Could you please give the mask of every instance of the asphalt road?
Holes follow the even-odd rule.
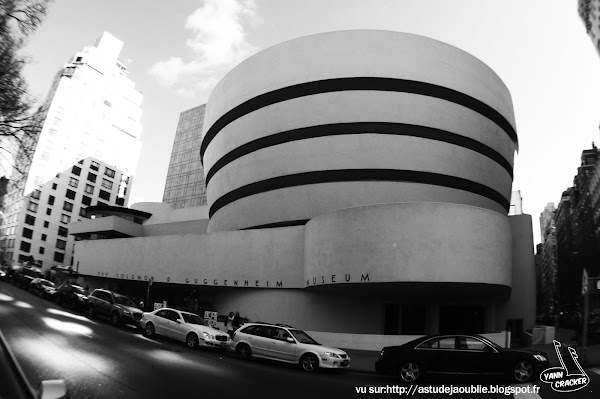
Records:
[[[180,398],[207,397],[230,398],[337,398],[373,396],[382,397],[399,397],[396,378],[344,371],[322,371],[310,374],[303,372],[297,367],[266,361],[241,361],[231,353],[221,353],[210,350],[190,350],[183,343],[162,339],[148,339],[133,327],[113,327],[106,321],[87,317],[39,298],[6,282],[0,282],[0,327],[34,388],[44,379],[65,379],[72,398]],[[592,382],[584,390],[571,394],[554,392],[544,385],[539,395],[516,396],[520,398],[587,398],[600,392],[600,375],[590,375]],[[433,386],[449,385],[462,386],[497,384],[503,385],[502,381],[490,381],[471,377],[433,381]],[[457,397],[507,398],[513,396],[499,393],[483,395],[451,395]],[[412,396],[429,398],[450,397],[446,394],[425,395],[415,391]],[[364,394],[357,394],[357,388],[366,390]]]

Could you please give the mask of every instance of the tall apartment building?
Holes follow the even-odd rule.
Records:
[[[548,313],[554,311],[556,296],[556,272],[557,268],[556,249],[556,233],[555,220],[556,208],[554,203],[548,203],[544,210],[540,216],[540,223],[542,244],[539,244],[541,249],[540,256],[540,264],[539,285],[541,292],[540,297],[541,301],[538,308],[541,312]]]
[[[65,209],[65,215],[79,214],[80,208],[98,202],[117,205],[127,205],[128,194],[137,165],[141,146],[140,135],[141,131],[142,93],[135,89],[135,84],[127,75],[127,67],[118,58],[124,43],[105,31],[94,46],[87,46],[75,54],[72,58],[56,75],[45,104],[46,116],[31,159],[16,159],[28,175],[12,179],[5,200],[5,217],[8,222],[3,225],[7,241],[14,247],[5,249],[12,256],[7,260],[22,261],[30,256],[42,260],[44,266],[54,263],[69,264],[71,257],[67,250],[64,257],[47,252],[46,242],[51,235],[63,231],[62,211],[51,210],[48,201],[52,198],[62,207],[62,197],[66,196],[65,202],[72,202],[73,211]],[[95,174],[98,180],[94,189],[100,194],[99,188],[110,194],[97,198],[90,193],[77,191],[70,179],[86,179],[72,176],[66,181],[61,180],[67,171],[88,168],[92,169],[88,173]],[[37,223],[44,223],[43,229],[52,227],[56,232],[39,233]],[[41,208],[46,212],[42,221],[38,214]],[[84,193],[90,202],[83,202]],[[86,185],[82,180],[81,184],[85,191]],[[36,219],[34,225],[27,222]],[[64,186],[59,193],[59,185]]]
[[[586,30],[599,54],[600,54],[600,0],[578,0],[578,12],[586,28]]]
[[[91,157],[87,157],[74,164],[31,192],[25,197],[19,196],[17,192],[12,193],[7,201],[6,214],[5,258],[21,262],[34,261],[44,267],[54,264],[73,265],[74,237],[69,234],[68,224],[86,218],[85,209],[91,205],[125,205],[129,196],[130,177],[122,171]]]
[[[207,204],[205,180],[204,172],[200,154],[200,149],[206,104],[181,112],[177,128],[168,171],[163,198],[163,202],[172,204],[173,209],[201,206]]]
[[[593,205],[594,191],[599,188],[594,179],[600,157],[600,150],[592,143],[592,148],[583,151],[581,157],[581,164],[573,181],[573,186],[564,192],[556,212],[555,219],[559,292],[561,303],[567,306],[575,305],[577,299],[581,292],[582,273],[585,268],[589,276],[596,276],[600,274],[600,266],[597,261],[600,256],[600,249],[596,235],[598,228],[593,218],[594,212]]]

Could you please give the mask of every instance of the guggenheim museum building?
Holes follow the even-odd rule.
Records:
[[[510,215],[514,156],[518,143],[511,95],[501,79],[484,63],[460,49],[426,37],[389,31],[358,30],[318,34],[288,41],[255,54],[230,71],[217,85],[207,103],[200,152],[205,174],[208,206],[175,210],[163,203],[136,203],[129,208],[89,206],[87,219],[69,225],[70,233],[76,236],[75,263],[83,282],[92,288],[107,287],[154,302],[187,308],[216,310],[221,315],[237,310],[245,319],[289,324],[319,335],[354,340],[369,337],[453,332],[498,333],[507,329],[516,332],[533,327],[535,316],[535,274],[531,216],[522,214]]]

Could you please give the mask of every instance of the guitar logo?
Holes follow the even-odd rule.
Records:
[[[561,343],[554,339],[553,341],[558,358],[562,366],[549,368],[543,371],[540,376],[540,380],[546,383],[550,383],[553,390],[560,392],[572,392],[581,389],[589,384],[589,377],[588,376],[578,362],[578,355],[573,347],[567,347],[573,361],[579,371],[577,372],[570,373],[564,362],[560,349]]]

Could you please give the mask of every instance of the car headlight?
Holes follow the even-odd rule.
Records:
[[[338,354],[331,352],[326,351],[325,354],[327,356],[334,358],[340,358],[340,356]]]
[[[131,312],[127,310],[123,310],[123,314],[129,315],[130,313],[131,315]]]
[[[206,332],[203,332],[204,338],[207,339],[214,339],[214,335],[212,335]]]
[[[543,362],[547,361],[547,358],[544,356],[539,354],[535,354],[533,357],[537,360]]]

